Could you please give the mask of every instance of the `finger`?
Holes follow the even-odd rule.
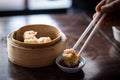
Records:
[[[108,20],[104,21],[101,25],[102,28],[102,26],[105,27],[103,26],[109,27],[116,26],[120,26],[120,21],[108,21],[110,20],[106,21]]]
[[[117,12],[115,16],[114,13],[113,13],[106,15],[105,19],[104,20],[102,25],[105,26],[109,26],[107,27],[114,26],[120,26],[120,15],[119,17],[120,12],[118,12],[118,14]]]
[[[95,9],[97,13],[98,12],[100,11],[102,6],[105,4],[106,0],[102,0],[96,7]]]
[[[120,0],[114,0],[114,1],[107,4],[101,7],[101,11],[104,13],[111,13],[112,12],[120,9]]]
[[[120,12],[117,12],[114,16],[114,13],[113,13],[107,16],[110,18],[108,18],[108,22],[112,23],[112,25],[116,26],[120,26],[120,14],[119,16]]]
[[[93,13],[93,17],[94,19],[97,14],[96,12],[94,15]]]

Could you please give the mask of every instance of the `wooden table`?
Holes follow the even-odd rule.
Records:
[[[0,80],[120,80],[120,62],[119,43],[116,42],[113,37],[111,28],[109,27],[104,27],[95,33],[93,37],[85,49],[82,53],[82,57],[83,55],[86,59],[86,64],[81,71],[77,72],[79,73],[70,74],[62,72],[56,65],[56,64],[46,67],[34,69],[25,68],[15,65],[8,60],[7,54],[6,41],[6,37],[8,34],[9,33],[17,29],[22,26],[29,24],[36,24],[43,23],[59,27],[66,35],[68,39],[68,43],[67,48],[71,48],[75,43],[80,36],[82,34],[86,27],[89,23],[91,19],[84,13],[80,13],[82,14],[73,15],[65,14],[57,15],[59,14],[53,15],[34,15],[22,16],[2,17],[0,19]],[[80,45],[77,50],[79,50],[81,45]]]

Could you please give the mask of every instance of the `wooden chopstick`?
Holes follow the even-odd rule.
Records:
[[[80,55],[82,51],[83,51],[87,44],[89,42],[93,35],[97,30],[102,22],[106,15],[107,14],[103,14],[100,19],[99,18],[101,14],[103,13],[99,12],[97,16],[98,18],[95,18],[95,20],[93,18],[93,23],[95,21],[95,23],[97,19],[99,19],[99,20],[93,29],[86,40],[83,45],[79,51],[77,55]],[[106,3],[105,4],[109,3],[110,0],[106,0]],[[78,45],[77,43],[76,45]],[[87,33],[86,32],[86,34],[87,34]],[[80,39],[80,41],[81,41],[81,40]]]
[[[96,32],[104,18],[105,18],[106,14],[103,14],[101,18],[99,20],[95,26],[86,40],[82,47],[78,53],[78,54],[82,54],[81,53],[86,46],[89,41],[92,37],[95,32]]]
[[[100,11],[91,22],[85,30],[81,36],[78,40],[73,47],[73,49],[76,49],[78,46],[80,44],[87,34],[92,28],[100,17],[101,15]]]
[[[102,15],[102,13],[101,12],[98,12],[98,14],[96,16],[91,22],[78,40],[73,47],[73,49],[76,49],[80,43],[82,42],[82,41],[88,33],[92,29],[93,26],[95,26],[84,43],[83,45],[79,51],[77,55],[79,56],[83,50],[85,48],[88,42],[89,42],[95,32],[96,32],[104,18],[105,18],[106,14],[104,14]],[[106,0],[106,5],[109,2],[109,0]],[[97,22],[98,19],[100,20]],[[101,15],[102,15],[102,16]],[[100,17],[101,17],[101,18]],[[96,24],[96,25],[95,25]]]

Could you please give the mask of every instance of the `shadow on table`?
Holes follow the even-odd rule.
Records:
[[[110,47],[110,48],[109,52],[111,57],[120,57],[120,43],[119,43],[116,41],[114,41],[114,45]]]
[[[9,77],[13,78],[11,79],[14,80],[80,80],[84,78],[84,74],[83,70],[80,71],[76,73],[66,73],[61,71],[55,64],[51,66],[47,67],[39,68],[26,68],[18,66],[14,64],[9,61],[8,69],[9,73]]]

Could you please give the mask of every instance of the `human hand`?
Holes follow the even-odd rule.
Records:
[[[106,16],[101,25],[102,26],[120,26],[120,0],[108,0],[110,1],[106,4],[105,5],[106,0],[102,0],[96,7],[96,13],[93,15],[96,16],[97,12],[101,12],[106,14]]]

